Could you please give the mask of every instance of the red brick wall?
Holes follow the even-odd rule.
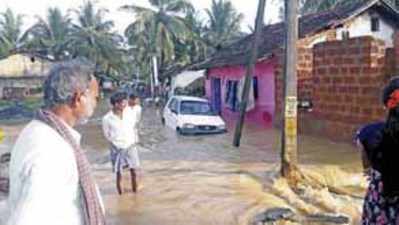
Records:
[[[312,49],[309,48],[299,47],[298,50],[297,79],[298,77],[298,98],[304,98],[308,99],[311,98],[313,91],[313,76],[312,72],[313,66],[313,54]],[[282,111],[283,81],[283,52],[281,49],[277,51],[276,50],[275,54],[278,59],[278,63],[276,69],[275,83],[276,83],[275,89],[276,103],[275,108],[276,106],[276,111],[279,115]]]
[[[312,49],[298,49],[298,100],[311,98],[313,105],[312,112],[299,111],[298,122],[300,132],[322,134],[334,140],[351,140],[355,131],[363,124],[384,119],[385,114],[380,99],[382,86],[388,80],[393,61],[387,59],[386,54],[393,54],[386,50],[384,42],[370,37],[363,37],[340,41],[331,41],[318,44]],[[278,126],[282,116],[282,68],[280,63],[276,70],[276,122]],[[282,54],[275,54],[281,58]]]
[[[313,53],[312,49],[306,48],[299,48],[298,51],[298,64],[297,68],[298,84],[298,96],[302,99],[309,99],[313,95],[313,91],[314,87],[312,84],[313,82]]]
[[[349,140],[357,128],[366,123],[380,120],[384,118],[384,113],[380,98],[381,89],[386,81],[385,70],[385,46],[383,42],[375,40],[370,37],[364,37],[341,41],[336,41],[319,44],[314,47],[314,67],[313,71],[315,88],[312,97],[314,105],[311,118],[322,121],[322,130],[329,138],[340,140]]]

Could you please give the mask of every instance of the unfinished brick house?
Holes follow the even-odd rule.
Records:
[[[332,10],[301,17],[299,21],[298,62],[298,101],[308,100],[313,104],[311,110],[299,110],[298,124],[300,132],[322,134],[334,140],[351,140],[356,129],[363,124],[384,119],[385,113],[380,100],[380,93],[383,86],[390,77],[396,73],[396,69],[399,65],[399,12],[389,3],[383,0],[370,0],[356,3],[350,6],[336,8]],[[262,40],[259,51],[258,60],[253,77],[253,85],[254,107],[247,114],[247,121],[262,125],[279,125],[282,118],[282,55],[284,43],[284,23],[279,23],[263,27]],[[245,74],[245,66],[253,39],[251,34],[236,43],[220,50],[209,59],[193,68],[207,70],[206,90],[207,96],[215,110],[220,112],[223,116],[235,118],[238,112],[231,105],[231,99],[235,99],[239,102],[240,96],[231,94],[237,87]]]

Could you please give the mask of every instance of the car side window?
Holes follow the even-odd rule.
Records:
[[[176,113],[177,115],[177,109],[178,101],[176,99],[172,99],[169,105],[169,107],[170,111]]]
[[[172,99],[169,103],[168,108],[171,110],[173,110],[173,106],[176,100],[174,99]]]
[[[174,104],[174,107],[173,108],[175,113],[178,114],[178,108],[179,102],[177,99]]]

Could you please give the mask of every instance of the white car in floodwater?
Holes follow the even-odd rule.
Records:
[[[209,134],[222,133],[227,131],[225,122],[223,120],[220,116],[213,112],[209,103],[208,100],[201,98],[186,96],[174,96],[169,99],[166,105],[163,112],[162,121],[166,126],[171,128],[175,130],[180,134]]]

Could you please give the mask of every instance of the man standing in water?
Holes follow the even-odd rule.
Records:
[[[133,126],[135,122],[132,119],[131,113],[127,107],[127,94],[123,92],[117,92],[112,95],[110,99],[112,110],[105,115],[102,122],[104,135],[111,145],[111,159],[113,167],[113,172],[116,173],[116,184],[117,190],[120,195],[123,193],[122,182],[122,172],[124,168],[129,168],[131,176],[131,184],[133,192],[137,192],[137,186],[135,169],[139,167],[140,163],[136,146],[135,145],[136,143]]]
[[[29,225],[33,224],[50,225],[56,224],[61,225],[105,225],[104,210],[100,196],[89,167],[89,163],[80,145],[81,136],[73,127],[91,117],[96,107],[98,94],[98,83],[94,77],[92,68],[76,61],[56,64],[51,70],[47,79],[44,84],[44,101],[45,107],[37,112],[36,118],[26,126],[19,136],[11,153],[10,172],[10,187],[9,200],[10,216],[7,225]]]
[[[129,114],[130,120],[133,130],[133,139],[135,143],[134,149],[135,148],[136,150],[134,151],[138,154],[137,146],[140,140],[139,135],[139,125],[141,120],[142,110],[140,99],[137,95],[133,94],[129,94],[128,108],[127,113]],[[132,175],[136,181],[137,179],[137,174],[135,169],[133,169],[132,174]]]
[[[142,110],[140,99],[139,97],[134,94],[131,94],[129,97],[129,102],[128,102],[130,114],[133,125],[134,141],[135,139],[136,145],[139,141],[139,125],[141,120]]]

